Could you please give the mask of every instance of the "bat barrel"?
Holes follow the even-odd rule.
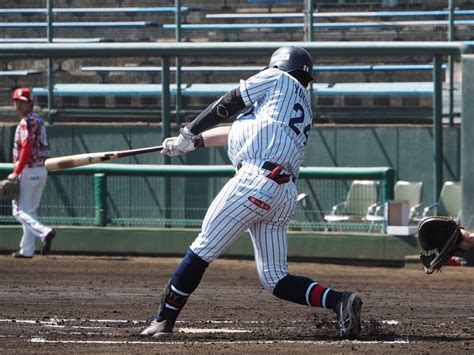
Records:
[[[88,164],[87,160],[83,160],[82,162],[75,159],[73,160],[69,159],[65,159],[68,157],[59,157],[55,158],[51,158],[46,160],[45,163],[45,168],[50,172],[52,172],[71,168],[86,165]]]
[[[98,163],[102,161],[113,159],[118,157],[112,153],[91,153],[89,154],[83,154],[67,156],[51,158],[45,161],[45,166],[47,170],[51,172],[56,171],[68,169],[76,167]]]
[[[45,161],[45,166],[47,170],[51,172],[98,163],[129,156],[143,154],[162,150],[162,146],[154,146],[156,147],[151,147],[120,151],[110,152],[101,152],[81,154],[51,158],[50,158]]]

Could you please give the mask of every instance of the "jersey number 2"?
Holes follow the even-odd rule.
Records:
[[[299,116],[290,118],[289,123],[289,127],[297,134],[295,135],[299,135],[301,134],[301,130],[297,127],[296,128],[296,124],[305,122],[304,121],[304,110],[300,103],[296,103],[292,109],[298,113],[299,112],[302,114]],[[305,139],[304,143],[306,146],[306,144],[311,126],[310,124],[309,124],[304,127],[303,132]]]

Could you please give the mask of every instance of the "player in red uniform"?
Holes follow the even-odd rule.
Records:
[[[22,224],[23,232],[19,250],[11,255],[16,258],[32,258],[35,252],[35,237],[41,238],[42,244],[41,255],[49,254],[51,242],[55,236],[55,230],[43,224],[36,219],[38,209],[46,182],[47,174],[44,163],[49,156],[49,143],[45,125],[43,120],[37,113],[33,112],[33,97],[30,88],[17,88],[12,95],[14,106],[20,117],[20,121],[15,132],[13,152],[14,171],[6,178],[10,180],[20,179],[20,197],[12,202],[12,213],[16,220]]]

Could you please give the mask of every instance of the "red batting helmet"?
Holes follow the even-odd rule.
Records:
[[[24,88],[18,88],[13,92],[12,99],[15,100],[19,100],[28,102],[32,102],[33,100],[33,96],[32,92],[30,88],[22,87]]]

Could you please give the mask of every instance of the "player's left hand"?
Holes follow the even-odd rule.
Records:
[[[18,179],[9,180],[8,178],[1,181],[0,182],[0,201],[4,200],[5,201],[17,200],[19,196],[20,192],[20,183]]]
[[[160,154],[171,156],[169,157],[176,156],[195,150],[194,140],[196,136],[186,127],[180,130],[180,135],[177,137],[170,137],[165,139],[162,144],[163,148]]]

